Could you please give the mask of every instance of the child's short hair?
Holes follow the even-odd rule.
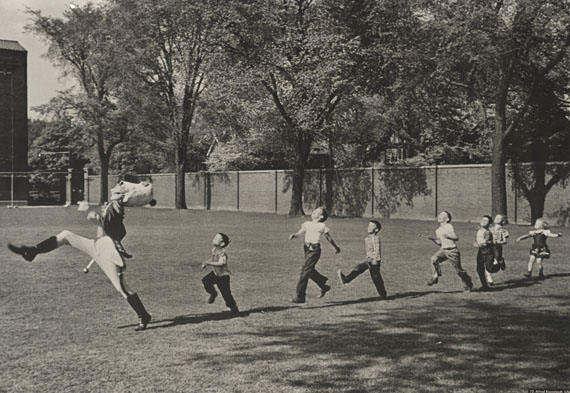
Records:
[[[452,220],[452,216],[448,211],[444,210],[443,212],[447,214],[448,218],[448,222],[451,222]]]
[[[382,226],[380,222],[374,219],[370,219],[372,220],[369,220],[369,222],[375,224],[378,230],[378,232],[380,232],[382,228]]]
[[[328,218],[328,214],[325,208],[321,206],[320,206],[315,209],[321,209],[322,213],[322,218],[318,221],[321,222],[325,222]]]
[[[227,247],[231,241],[227,235],[223,233],[220,232],[219,235],[221,236],[224,243],[225,244],[221,247]]]
[[[483,218],[487,218],[489,222],[489,224],[493,223],[493,220],[491,216],[489,215],[484,215]]]
[[[542,218],[537,218],[535,222],[534,227],[536,230],[543,229],[544,229],[545,225],[545,223]]]
[[[507,217],[501,214],[497,214],[495,217],[494,222],[498,224],[508,223]]]

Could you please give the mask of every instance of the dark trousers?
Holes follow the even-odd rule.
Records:
[[[491,259],[491,262],[494,258],[493,247],[483,247],[479,249],[477,255],[477,272],[483,288],[488,288],[488,283],[485,275],[486,265]]]
[[[305,301],[307,288],[309,279],[313,280],[322,290],[324,289],[328,278],[319,273],[316,269],[316,265],[321,255],[321,247],[314,245],[310,246],[304,245],[305,257],[305,262],[301,270],[299,279],[296,290],[296,298],[301,301]]]
[[[236,303],[231,292],[230,283],[230,276],[217,276],[214,272],[210,272],[209,274],[202,278],[202,282],[206,291],[211,295],[217,296],[217,292],[214,285],[216,285],[221,293],[227,307],[232,308],[236,307]]]
[[[357,264],[354,268],[345,278],[346,282],[350,282],[367,270],[370,270],[370,275],[379,295],[382,297],[386,297],[387,294],[385,288],[384,283],[380,271],[380,263],[374,264],[368,261],[364,261],[364,262]]]

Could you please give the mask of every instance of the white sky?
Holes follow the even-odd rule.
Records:
[[[39,116],[31,109],[35,106],[47,103],[49,99],[56,95],[57,91],[71,86],[68,82],[60,78],[60,72],[52,66],[48,60],[42,56],[48,51],[45,43],[34,35],[24,32],[24,26],[30,23],[29,17],[25,12],[26,8],[41,10],[43,14],[60,18],[63,10],[67,8],[70,2],[82,6],[88,4],[89,0],[0,0],[0,39],[18,41],[28,52],[28,116],[34,118]]]

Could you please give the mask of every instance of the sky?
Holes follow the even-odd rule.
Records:
[[[18,41],[28,52],[28,116],[32,118],[39,118],[38,114],[33,111],[33,107],[47,103],[58,91],[72,86],[71,82],[61,78],[61,72],[52,65],[49,60],[44,57],[47,51],[47,44],[36,36],[24,31],[24,27],[30,23],[29,15],[25,13],[26,8],[41,10],[44,15],[61,17],[63,10],[67,9],[71,2],[82,7],[90,1],[87,0],[0,0],[0,39]]]

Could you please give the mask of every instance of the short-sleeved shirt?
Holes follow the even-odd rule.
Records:
[[[489,245],[493,244],[493,237],[492,232],[488,229],[484,228],[480,228],[477,232],[476,239],[478,245],[480,246],[485,245]]]
[[[317,222],[307,221],[302,224],[301,229],[301,234],[305,233],[305,243],[314,244],[320,244],[321,236],[329,232],[329,228],[322,222]]]
[[[221,266],[211,266],[215,275],[218,276],[229,276],[230,273],[227,262],[228,258],[226,253],[224,249],[220,249],[215,247],[212,249],[212,253],[210,261],[215,262],[221,262],[224,264]]]
[[[374,261],[381,261],[381,242],[379,234],[370,234],[365,238],[366,254],[367,259]]]
[[[447,223],[441,226],[435,231],[437,239],[441,242],[441,247],[445,249],[450,249],[456,247],[455,241],[442,236],[445,235],[444,234],[448,236],[453,238],[457,238],[452,225]]]
[[[499,225],[496,225],[491,228],[491,231],[493,235],[493,240],[495,244],[498,244],[503,245],[507,244],[507,238],[509,237],[509,233],[503,226]]]

